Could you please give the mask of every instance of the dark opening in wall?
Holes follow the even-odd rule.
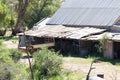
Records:
[[[116,59],[120,59],[120,42],[115,42],[113,44],[115,45],[113,47],[114,51],[113,52],[115,60]]]

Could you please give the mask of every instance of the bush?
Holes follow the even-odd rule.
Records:
[[[12,59],[13,59],[15,63],[18,62],[18,61],[22,55],[22,52],[17,49],[10,49],[10,55]]]
[[[4,63],[0,61],[0,80],[29,80],[28,77],[29,77],[28,74],[26,70],[26,66],[19,63],[20,64],[9,63],[11,64],[5,63]]]
[[[0,62],[0,80],[10,80],[12,76],[10,71],[7,69],[10,68],[10,65],[9,65],[5,63]]]
[[[34,72],[36,80],[40,80],[44,78],[46,79],[47,78],[58,75],[61,71],[62,65],[62,56],[61,55],[57,55],[59,54],[55,52],[47,49],[46,48],[41,50],[40,50],[35,53],[34,54],[33,56],[35,60],[33,67],[35,74]]]
[[[21,51],[20,53],[17,49],[12,49],[10,50],[5,47],[2,43],[2,41],[0,41],[0,80],[31,80],[27,78],[29,78],[29,76],[26,70],[28,66],[18,62],[19,63],[14,63],[14,62],[11,57],[13,57],[12,55],[13,53],[15,58],[16,54],[18,59],[19,58],[20,58],[21,54],[20,55]],[[18,54],[20,56],[18,57]]]

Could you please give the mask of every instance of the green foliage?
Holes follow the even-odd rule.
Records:
[[[64,71],[60,74],[60,75],[49,78],[48,80],[81,80],[86,76],[84,74],[79,72],[78,74],[78,72],[74,72],[66,70]]]
[[[21,57],[22,56],[22,52],[17,49],[10,49],[10,55],[12,59],[13,59],[15,63],[18,62],[18,61]]]
[[[8,63],[8,64],[12,62],[11,58],[9,56],[10,52],[9,54],[9,49],[8,51],[2,43],[2,41],[0,41],[0,45],[1,43],[0,48],[0,62],[7,63]]]
[[[9,80],[13,77],[12,76],[10,69],[11,71],[10,67],[11,69],[11,65],[9,65],[5,63],[0,62],[0,80]]]
[[[48,78],[52,76],[56,76],[56,75],[60,74],[61,70],[62,62],[62,56],[61,55],[57,55],[59,54],[55,52],[47,49],[45,49],[47,48],[43,49],[33,54],[35,55],[33,56],[35,60],[33,67],[34,71],[35,79],[37,80],[41,80],[45,78]]]
[[[20,25],[22,23],[21,27],[22,26],[29,26],[27,27],[32,28],[34,24],[41,20],[42,19],[46,17],[51,17],[54,13],[60,6],[61,2],[61,0],[28,0],[29,3],[27,9],[25,9],[25,15],[23,16],[24,15],[20,16],[24,18],[20,19],[20,23],[19,21]],[[27,0],[0,0],[0,29],[5,30],[12,29],[10,30],[16,29],[15,25],[17,24],[17,21],[19,17],[18,16],[20,13],[23,14],[22,11],[24,10],[20,10],[19,6],[19,2],[22,1],[23,3]],[[25,7],[23,6],[22,6],[20,7]],[[22,12],[19,12],[20,11]]]
[[[29,28],[33,27],[33,25],[42,19],[46,17],[49,17],[53,15],[55,11],[59,8],[61,3],[60,0],[34,0],[30,3],[29,4],[29,5],[27,9],[26,14],[25,13],[23,24],[28,26]]]
[[[28,78],[28,74],[26,70],[25,71],[26,67],[25,65],[18,63],[20,64],[9,63],[11,64],[6,63],[2,63],[0,60],[0,80],[30,80]]]
[[[0,29],[9,29],[9,28],[13,28],[14,25],[16,21],[17,16],[16,16],[16,11],[14,10],[14,6],[11,6],[11,3],[10,2],[11,0],[2,0],[0,1]],[[14,0],[14,1],[16,1]],[[13,0],[12,0],[13,1]]]
[[[103,53],[104,45],[106,41],[110,39],[110,38],[107,33],[105,33],[100,41],[100,42],[99,46],[100,45],[99,49],[99,53]]]
[[[8,36],[0,36],[0,41],[18,41],[18,37],[16,36],[6,37]]]
[[[14,80],[31,80],[29,78],[29,74],[26,69],[28,68],[28,66],[21,63],[19,63],[15,64],[15,68],[14,66],[15,71],[12,72],[15,73],[13,79]],[[16,71],[16,74],[15,72]],[[11,78],[11,80],[12,80],[12,79]]]
[[[8,10],[8,7],[0,2],[0,25],[2,25],[2,27],[5,22]],[[0,27],[1,30],[3,28],[1,27]]]
[[[14,63],[14,62],[10,56],[10,52],[9,51],[2,43],[2,41],[0,41],[0,80],[30,80],[28,78],[28,74],[26,70],[26,66],[20,63]]]
[[[0,22],[5,19],[6,15],[7,15],[8,7],[0,2]]]

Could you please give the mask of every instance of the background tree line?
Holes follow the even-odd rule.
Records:
[[[0,35],[3,36],[5,35],[6,30],[10,30],[12,31],[12,35],[15,35],[22,30],[19,30],[22,28],[20,27],[26,26],[30,29],[32,26],[33,28],[33,25],[42,19],[46,17],[51,17],[54,13],[60,6],[61,2],[61,0],[1,0],[0,3]]]

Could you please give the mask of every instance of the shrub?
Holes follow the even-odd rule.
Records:
[[[62,65],[62,56],[55,52],[47,49],[45,48],[41,50],[40,50],[35,53],[34,54],[33,56],[35,60],[33,67],[35,74],[34,72],[36,80],[40,80],[44,78],[47,78],[58,75],[61,71]]]
[[[17,49],[10,49],[10,55],[12,59],[13,59],[15,63],[18,62],[18,61],[22,55],[22,52]]]
[[[26,65],[22,65],[24,64],[17,62],[19,63],[14,63],[14,62],[11,57],[12,57],[12,54],[14,54],[14,56],[18,55],[19,53],[19,59],[21,55],[20,53],[22,52],[20,52],[16,49],[12,49],[10,50],[5,47],[0,40],[0,80],[31,80],[27,78],[29,78],[28,72],[27,74],[26,68],[29,66]]]
[[[103,35],[101,40],[100,41],[100,42],[99,46],[100,44],[99,49],[99,53],[102,53],[103,56],[104,47],[107,40],[111,39],[111,38],[107,33],[103,33],[105,34]]]
[[[8,51],[5,47],[4,49],[4,46],[0,46],[1,47],[0,50],[0,62],[7,63],[8,64],[12,62],[14,61],[10,58],[9,54],[10,56],[9,49]]]
[[[29,77],[28,74],[26,70],[26,66],[19,63],[20,64],[9,63],[11,64],[5,63],[4,63],[0,61],[0,80],[29,80],[28,77]]]
[[[7,69],[11,66],[9,65],[8,67],[8,64],[0,62],[0,80],[10,80],[12,76],[10,71]]]

